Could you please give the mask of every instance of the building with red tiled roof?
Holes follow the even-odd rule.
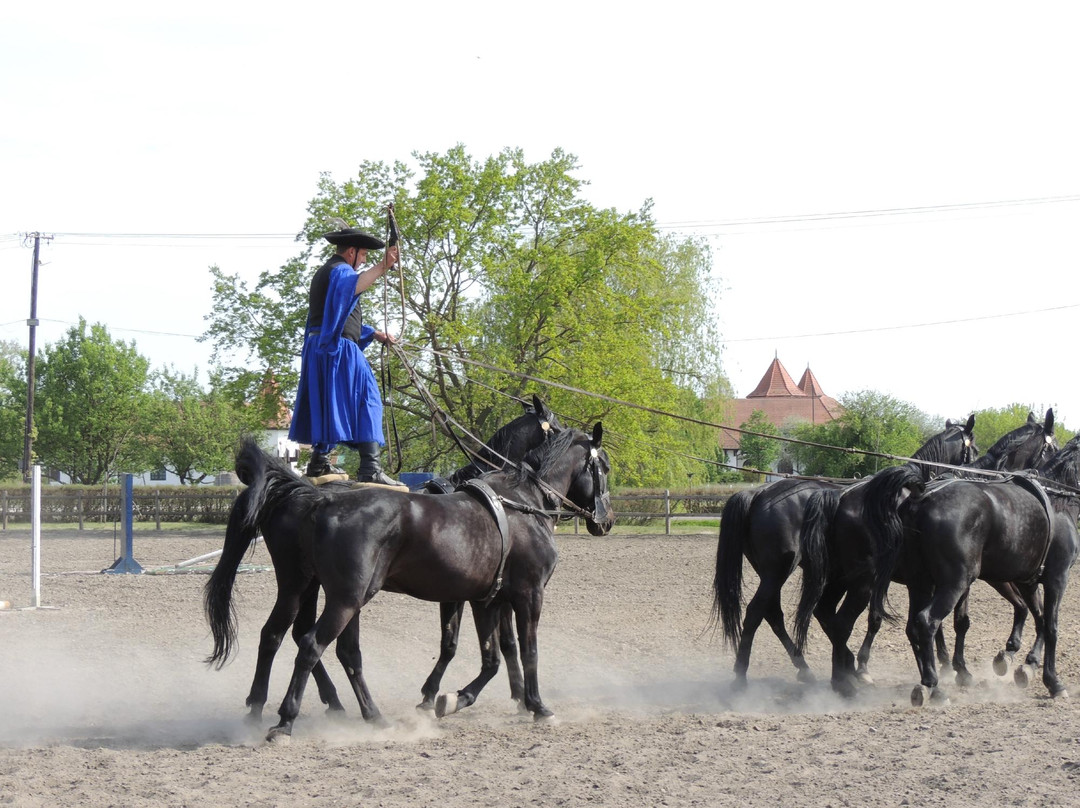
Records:
[[[799,382],[795,382],[778,358],[774,357],[763,377],[753,391],[745,398],[732,400],[725,423],[737,428],[748,421],[755,410],[761,410],[772,424],[780,429],[794,420],[818,424],[834,420],[842,413],[842,407],[835,399],[825,394],[819,382],[808,366]],[[742,436],[739,432],[721,429],[720,446],[724,453],[726,464],[741,466],[738,448]],[[779,469],[786,472],[792,469]]]

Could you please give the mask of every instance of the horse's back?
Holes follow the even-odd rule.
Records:
[[[1048,503],[1027,487],[1013,482],[996,482],[953,480],[933,486],[923,495],[904,504],[905,538],[922,564],[934,569],[957,565],[978,571],[978,577],[988,581],[1013,581],[1024,580],[1036,574],[1050,541],[1054,514],[1048,510]]]

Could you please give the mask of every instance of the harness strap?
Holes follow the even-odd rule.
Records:
[[[441,477],[434,477],[424,483],[423,490],[429,493],[436,494],[447,494],[451,493],[455,490],[451,483],[446,479]]]
[[[482,502],[495,519],[501,537],[501,556],[492,587],[482,602],[488,606],[502,587],[504,570],[510,547],[508,522],[501,498],[489,485],[478,478],[474,478],[463,483],[456,490],[464,491],[472,495]]]
[[[1023,474],[1016,474],[1011,479],[1034,495],[1042,503],[1048,519],[1048,529],[1046,541],[1042,551],[1037,571],[1031,580],[1024,583],[1035,583],[1041,578],[1045,568],[1045,564],[1053,538],[1055,517],[1055,512],[1047,494],[1042,485],[1034,477]]]

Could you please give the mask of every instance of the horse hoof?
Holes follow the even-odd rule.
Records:
[[[939,687],[935,687],[931,690],[930,697],[930,702],[936,706],[943,707],[950,705],[951,701],[945,690]]]
[[[856,679],[860,684],[873,686],[875,683],[868,671],[864,670],[856,671]]]
[[[435,711],[435,702],[426,698],[414,707],[417,711],[422,713]]]
[[[451,693],[447,694],[439,694],[436,700],[435,707],[435,714],[439,719],[448,715],[457,712],[458,708],[458,698],[457,693]]]
[[[999,676],[1004,676],[1008,673],[1009,667],[1009,661],[1005,652],[1003,651],[999,651],[993,660],[992,665],[994,672]]]
[[[291,743],[291,734],[288,729],[281,727],[272,727],[269,731],[266,737],[266,742],[281,745],[287,745]]]
[[[969,687],[974,684],[974,677],[969,671],[957,671],[955,680],[956,684],[961,687]]]
[[[1032,669],[1026,663],[1017,667],[1014,672],[1014,683],[1021,688],[1027,688],[1032,677]]]
[[[1069,695],[1066,689],[1063,688],[1051,696],[1056,700],[1069,700]]]
[[[534,712],[534,722],[543,722],[550,721],[554,722],[554,712],[544,707],[542,707]]]
[[[913,707],[921,707],[926,704],[930,697],[930,689],[921,684],[915,687],[911,694],[911,703]]]
[[[815,676],[809,668],[799,668],[797,674],[797,681],[804,684],[813,684],[817,681]]]
[[[831,682],[832,690],[845,699],[853,699],[857,694],[857,689],[853,678],[846,677],[835,679]]]

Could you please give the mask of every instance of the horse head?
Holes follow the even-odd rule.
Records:
[[[1025,424],[1002,437],[987,453],[986,457],[978,465],[999,470],[1017,470],[1038,468],[1059,450],[1054,434],[1054,418],[1052,408],[1047,411],[1045,421],[1040,423],[1031,411]]]
[[[599,421],[594,427],[589,444],[586,462],[573,478],[567,496],[576,505],[591,514],[586,520],[586,527],[591,535],[600,536],[608,534],[614,525],[615,517],[611,505],[607,482],[607,476],[610,471],[610,463],[607,453],[602,447],[602,425]]]
[[[947,419],[945,430],[925,445],[919,450],[925,454],[921,457],[919,452],[915,453],[915,458],[930,460],[950,465],[969,465],[978,458],[979,452],[974,439],[975,415],[971,414],[964,425]],[[938,473],[941,469],[930,472]]]

